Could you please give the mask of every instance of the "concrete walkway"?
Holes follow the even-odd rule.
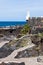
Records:
[[[19,52],[29,48],[31,48],[35,46],[34,44],[31,44],[25,47],[17,49],[19,50],[14,50],[10,55],[4,58],[0,59],[0,63],[3,62],[7,63],[10,62],[14,62],[19,63],[24,62],[25,64],[26,65],[43,65],[43,62],[37,62],[37,57],[25,58],[16,59],[14,58],[18,53]],[[0,48],[5,44],[9,42],[10,41],[4,41],[3,45],[1,42],[0,45],[1,45]],[[28,44],[30,43],[29,41]],[[42,57],[43,59],[43,56],[41,56]]]
[[[37,62],[37,57],[32,57],[30,58],[24,58],[11,60],[6,60],[3,62],[7,63],[12,62],[19,63],[24,62],[25,64],[26,65],[43,65],[43,62]],[[0,63],[2,63],[1,60]],[[12,58],[11,57],[11,59],[12,59]]]
[[[14,60],[14,58],[18,53],[19,52],[29,48],[31,48],[36,45],[32,44],[25,47],[17,49],[19,50],[14,50],[10,55],[4,58],[0,59],[0,61],[4,61],[3,62],[6,60],[12,60],[10,61]]]
[[[4,41],[0,42],[0,48],[7,43],[9,43],[9,41]]]
[[[13,53],[8,56],[8,57],[0,59],[0,63],[3,62],[7,63],[10,62],[20,63],[23,62],[26,64],[24,65],[43,65],[43,62],[37,62],[37,57],[25,58],[15,59],[14,57],[19,53],[17,52],[22,51],[28,48],[31,48],[35,45],[33,44],[29,45],[27,47],[19,48],[19,49],[12,52]],[[43,56],[42,57],[43,59]]]

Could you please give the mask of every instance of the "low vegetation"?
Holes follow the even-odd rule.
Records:
[[[18,40],[19,39],[15,40],[11,40],[8,44],[10,46],[15,44]]]
[[[26,23],[21,31],[22,34],[26,34],[26,33],[30,32],[30,26],[27,24]]]
[[[16,48],[23,47],[27,46],[29,41],[29,38],[23,38],[16,47]]]
[[[42,38],[43,37],[43,33],[38,33],[38,36]]]

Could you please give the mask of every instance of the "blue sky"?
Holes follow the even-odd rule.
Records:
[[[35,16],[43,16],[43,0],[0,0],[0,20],[10,20],[21,21],[26,19],[26,16],[28,10],[30,13],[30,17]]]

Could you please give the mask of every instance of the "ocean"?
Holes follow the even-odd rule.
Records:
[[[28,22],[24,21],[0,21],[0,27],[3,26],[17,26],[17,25],[21,26],[26,24]]]

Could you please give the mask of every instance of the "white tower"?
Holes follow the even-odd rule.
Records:
[[[27,13],[26,20],[29,20],[30,16],[30,12],[28,11]]]

